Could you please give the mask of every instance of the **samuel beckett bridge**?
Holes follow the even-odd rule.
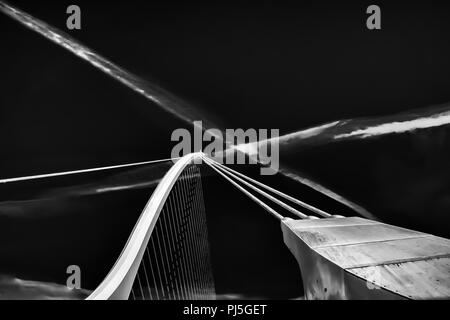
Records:
[[[274,223],[280,223],[284,242],[299,264],[305,299],[450,299],[450,240],[427,234],[359,217],[347,217],[331,214],[224,165],[203,153],[191,153],[180,158],[159,160],[123,165],[6,179],[0,180],[0,184],[64,176],[172,161],[176,161],[158,183],[138,219],[121,252],[99,285],[87,295],[86,300],[130,299],[141,300],[192,300],[215,299],[216,295],[206,219],[210,208],[205,208],[202,183],[202,171],[206,166],[246,197],[260,207],[261,213],[271,215]],[[300,285],[300,279],[291,279]]]
[[[206,220],[207,209],[204,204],[202,185],[202,166],[208,166],[252,201],[259,205],[262,211],[274,217],[274,223],[280,223],[284,242],[297,260],[301,273],[306,299],[450,299],[450,240],[424,233],[406,229],[359,217],[346,217],[333,215],[249,177],[218,162],[204,153],[192,153],[179,158],[160,181],[136,223],[123,249],[114,264],[99,285],[88,295],[87,300],[120,299],[146,299],[165,300],[216,299],[214,280],[211,263]],[[189,105],[165,90],[151,83],[144,82],[139,78],[107,60],[66,34],[18,9],[0,1],[0,11],[25,26],[64,48],[178,118],[190,124],[196,119],[200,119]],[[0,180],[1,185],[12,182],[97,171],[127,166],[119,166]],[[303,214],[303,208],[313,215]]]
[[[297,260],[301,271],[306,299],[441,299],[450,297],[450,240],[358,217],[347,217],[332,215],[221,164],[201,153],[193,153],[180,158],[162,178],[143,211],[131,234],[125,247],[109,273],[102,282],[87,299],[215,299],[214,282],[209,254],[208,235],[200,169],[201,165],[207,165],[258,205],[267,213],[272,215],[281,225],[284,241]],[[281,215],[274,207],[280,207],[290,213],[291,217]],[[301,206],[316,215],[306,215],[299,210]]]

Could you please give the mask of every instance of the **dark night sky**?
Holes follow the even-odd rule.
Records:
[[[156,82],[220,120],[218,125],[228,128],[279,128],[282,134],[339,119],[388,115],[450,101],[449,77],[450,71],[450,6],[444,2],[421,2],[379,3],[382,10],[382,30],[370,31],[365,28],[365,9],[369,3],[343,2],[314,2],[275,4],[267,2],[213,4],[209,2],[174,3],[128,1],[121,3],[75,1],[82,7],[82,30],[68,32],[74,37],[116,63],[147,80]],[[109,78],[75,56],[4,16],[0,16],[0,27],[2,40],[0,90],[0,178],[164,158],[171,154],[170,135],[173,129],[187,126],[135,93]],[[292,151],[280,155],[280,160],[354,201],[388,222],[450,237],[448,212],[450,208],[449,129],[444,127],[366,141],[345,142]],[[220,293],[238,292],[252,296],[291,297],[299,295],[288,276],[298,276],[294,260],[283,246],[278,225],[245,200],[238,204],[223,200],[213,187],[222,185],[213,177],[208,177],[209,190],[205,195],[208,208],[224,201],[219,211],[211,215],[212,245]],[[50,211],[57,215],[66,212],[78,227],[95,230],[96,222],[87,228],[92,211],[100,224],[102,214],[115,207],[121,209],[113,218],[105,235],[117,248],[113,249],[100,241],[91,253],[103,250],[113,256],[148,197],[148,189],[123,194],[112,199],[81,199],[72,210],[68,203]],[[44,2],[10,1],[27,12],[61,29],[65,29],[65,8],[74,1]],[[280,177],[265,179],[283,189],[327,209],[348,214],[347,210],[329,200]],[[2,201],[12,198],[23,199],[21,185],[5,192]],[[41,226],[49,233],[58,223],[71,225],[63,215]],[[32,232],[30,227],[10,236],[19,240]],[[78,179],[61,181],[61,185],[75,185],[82,182]],[[272,261],[266,271],[254,266],[265,261]],[[233,197],[233,188],[226,186],[224,190],[227,199]],[[100,271],[92,271],[90,281],[96,282]],[[55,265],[42,280],[51,280]],[[230,233],[236,235],[234,241],[224,242]],[[98,258],[105,266],[113,258]],[[72,251],[79,246],[67,239]],[[87,232],[79,238],[92,241]],[[19,225],[31,225],[28,220],[20,220]],[[223,261],[233,261],[233,265],[221,266]],[[124,211],[133,212],[127,219]],[[39,184],[30,188],[38,191]],[[44,188],[54,189],[51,183]]]

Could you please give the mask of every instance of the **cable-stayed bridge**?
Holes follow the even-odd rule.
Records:
[[[270,215],[274,224],[280,224],[282,237],[271,241],[283,241],[298,262],[302,277],[292,277],[291,281],[304,289],[305,299],[448,299],[450,295],[450,240],[424,233],[354,216],[346,217],[332,214],[265,184],[218,162],[203,153],[194,153],[175,159],[165,159],[122,165],[4,179],[0,183],[7,188],[11,184],[41,180],[49,180],[60,177],[139,166],[149,166],[176,161],[157,183],[156,188],[139,216],[121,252],[107,265],[104,273],[94,285],[93,291],[86,296],[88,300],[118,299],[185,300],[215,299],[214,265],[211,260],[207,220],[207,215],[215,212],[216,201],[205,207],[202,171],[215,172],[222,181],[216,187],[229,183],[238,190],[228,201],[245,204],[240,197],[258,204],[261,216]]]
[[[200,165],[192,162],[199,157],[203,162],[262,208],[262,212],[271,214],[281,225],[284,241],[298,261],[302,275],[306,299],[399,299],[403,298],[424,299],[450,298],[450,258],[449,240],[357,217],[342,217],[331,214],[259,182],[216,162],[205,155],[196,153],[181,158],[167,173],[161,181],[143,211],[124,248],[109,272],[88,299],[209,299],[215,297],[213,273],[209,254],[208,235],[205,218],[207,213],[203,200]],[[193,109],[183,101],[159,87],[151,84],[143,84],[140,79],[50,26],[19,10],[0,2],[0,10],[31,29],[63,47],[185,122],[190,123],[202,117],[193,114]],[[3,183],[81,173],[81,171],[0,180]],[[424,127],[423,121],[404,120],[405,130]],[[356,130],[355,133],[332,135],[341,139],[368,134],[366,130]],[[448,113],[441,113],[438,121],[428,126],[448,123]],[[315,215],[305,214],[300,208],[304,208]],[[99,171],[109,168],[95,168]],[[322,128],[314,133],[322,133]],[[282,211],[289,213],[283,216]]]
[[[261,207],[263,212],[270,214],[280,222],[285,243],[297,260],[301,270],[306,299],[445,299],[450,297],[450,240],[358,217],[347,217],[332,215],[225,166],[200,153],[193,153],[180,158],[159,183],[143,211],[125,247],[109,273],[102,282],[87,299],[215,299],[213,272],[209,255],[208,234],[206,223],[207,211],[204,206],[199,159]],[[281,215],[275,206],[290,213],[290,217]],[[302,213],[300,206],[316,214],[311,216]]]

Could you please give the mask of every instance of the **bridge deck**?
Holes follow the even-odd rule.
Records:
[[[311,270],[312,266],[328,264],[333,265],[362,280],[360,284],[355,285],[355,280],[348,281],[335,272],[334,287],[338,282],[339,290],[334,290],[336,295],[332,297],[333,291],[328,289],[328,298],[358,298],[358,293],[369,289],[380,288],[384,291],[404,298],[419,299],[441,299],[450,298],[450,240],[419,232],[357,217],[335,218],[311,220],[284,220],[283,225],[285,242],[297,258],[302,268],[302,273],[305,286],[312,286],[311,281],[305,278],[313,274],[315,278],[310,294],[317,296],[319,277],[323,283],[323,275],[318,275],[316,270]],[[301,259],[313,259],[313,263],[306,263]],[[365,297],[372,294],[366,292],[360,296]],[[301,245],[294,243],[299,240],[306,245]],[[360,287],[352,293],[352,287]],[[301,252],[310,250],[314,253]],[[328,285],[334,285],[329,281]]]

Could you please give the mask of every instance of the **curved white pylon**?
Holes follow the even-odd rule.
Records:
[[[166,174],[160,182],[146,205],[127,242],[117,261],[106,277],[102,282],[86,300],[128,299],[138,269],[149,240],[160,213],[173,186],[184,169],[188,165],[197,157],[201,157],[202,153],[193,153],[180,158]]]

